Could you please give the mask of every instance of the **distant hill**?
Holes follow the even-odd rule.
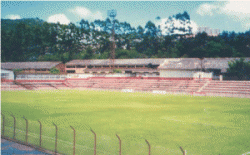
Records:
[[[15,20],[7,19],[1,19],[1,29],[4,30],[12,30],[16,27],[14,26],[20,23],[23,23],[30,26],[41,26],[45,21],[42,20],[38,18],[25,18],[21,19],[17,19]]]

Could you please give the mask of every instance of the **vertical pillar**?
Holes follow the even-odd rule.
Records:
[[[42,125],[40,121],[38,119],[38,121],[40,125],[40,144],[39,145],[41,149],[42,137]]]
[[[220,75],[220,81],[223,81],[223,75]]]
[[[121,155],[121,141],[120,137],[116,134],[117,137],[119,141],[119,155]]]
[[[91,128],[91,131],[94,135],[94,155],[96,155],[96,134]]]
[[[16,120],[14,116],[15,115],[11,115],[14,119],[14,133],[13,138],[15,141],[15,136],[16,124]]]
[[[73,155],[75,155],[75,129],[71,126],[70,126],[73,130],[74,134],[73,137],[74,135],[73,140]]]
[[[5,122],[5,116],[2,114],[1,113],[3,120],[3,130],[2,134],[4,137],[4,130],[5,126],[4,128]]]
[[[23,118],[25,119],[26,123],[26,144],[28,144],[28,121],[24,116]]]
[[[149,150],[149,155],[150,155],[151,149],[151,147],[148,141],[145,139],[146,143],[148,144]]]
[[[56,129],[55,140],[55,155],[56,155],[57,151],[57,135],[58,129],[56,125],[56,124],[53,123],[53,125],[54,125]]]
[[[181,152],[182,150],[183,155],[186,155],[186,150],[185,150],[181,147],[180,146]]]

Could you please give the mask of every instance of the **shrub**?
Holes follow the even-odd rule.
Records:
[[[123,72],[119,69],[114,69],[113,72],[116,73],[121,73]]]
[[[54,67],[50,69],[50,73],[53,74],[60,74],[60,71],[56,68]]]
[[[237,76],[239,80],[240,79],[248,79],[249,81],[250,77],[250,62],[243,61],[245,60],[242,58],[239,59],[241,60],[236,60],[232,62],[230,62],[228,63],[229,67],[227,70],[227,71],[230,75]]]

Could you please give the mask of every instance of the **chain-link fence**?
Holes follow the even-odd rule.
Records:
[[[97,155],[132,154],[172,154],[181,154],[181,152],[186,155],[186,151],[181,148],[178,153],[167,149],[159,146],[155,146],[151,147],[150,142],[144,138],[139,136],[134,135],[133,137],[121,137],[117,134],[113,136],[107,135],[97,135],[89,126],[85,125],[86,129],[80,131],[76,130],[71,125],[69,128],[65,128],[59,127],[54,123],[50,125],[43,123],[38,120],[36,121],[32,120],[28,120],[24,117],[16,117],[11,114],[2,114],[1,127],[1,133],[2,137],[18,141],[28,146],[31,146],[52,152],[55,154],[78,155]],[[131,138],[134,139],[131,142]]]

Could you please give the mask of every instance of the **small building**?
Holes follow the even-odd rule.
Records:
[[[58,62],[58,61],[56,62],[9,62],[1,63],[1,68],[7,70],[12,70],[19,69],[21,74],[48,74],[50,73],[50,69],[54,67],[58,69],[60,72],[61,73],[65,73],[65,66],[62,62]]]
[[[174,59],[166,59],[158,68],[160,71],[160,77],[173,78],[192,78],[194,79],[199,78],[203,78],[219,80],[221,75],[223,76],[227,75],[227,70],[229,67],[228,63],[234,61],[234,60],[238,60],[241,58],[206,58],[202,59],[196,58],[178,58]],[[250,61],[250,58],[245,58],[245,61]]]
[[[173,78],[192,79],[212,79],[212,73],[206,72],[205,73],[203,69],[204,67],[201,60],[197,58],[178,58],[174,59],[166,59],[163,64],[161,64],[158,68],[160,71],[160,77],[169,78]]]
[[[203,61],[203,65],[205,70],[208,71],[213,72],[213,79],[215,79],[219,80],[220,78],[220,76],[222,76],[227,80],[236,80],[239,78],[235,77],[231,77],[227,72],[227,70],[229,67],[228,63],[236,60],[240,60],[240,58],[204,58]],[[250,60],[250,59],[249,57],[244,59],[246,60],[244,61],[249,62]]]
[[[14,72],[13,71],[1,69],[1,81],[13,81],[14,79]]]
[[[160,77],[169,78],[193,78],[193,76],[196,72],[200,70],[200,64],[197,58],[178,58],[174,59],[166,59],[163,64],[160,65],[158,69],[160,70]]]

